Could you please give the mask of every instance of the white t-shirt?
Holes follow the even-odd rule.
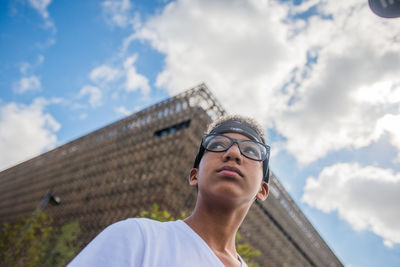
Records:
[[[89,267],[111,266],[114,267],[131,267],[135,266],[140,267],[181,266],[200,267],[209,266],[224,267],[224,265],[203,239],[184,222],[180,220],[169,222],[160,222],[143,218],[137,219],[128,219],[112,224],[104,230],[83,249],[68,265],[68,267],[82,266]],[[238,255],[243,267],[248,267],[242,258]]]

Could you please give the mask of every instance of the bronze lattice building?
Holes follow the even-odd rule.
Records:
[[[197,191],[188,185],[187,178],[200,142],[200,138],[208,123],[226,113],[204,84],[147,108],[139,112],[11,168],[0,173],[0,222],[13,222],[21,215],[30,216],[48,190],[53,187],[54,194],[61,198],[62,204],[55,206],[46,205],[45,212],[54,218],[56,224],[60,225],[78,219],[83,230],[82,240],[87,243],[104,228],[114,222],[125,218],[138,216],[141,210],[150,210],[153,203],[158,203],[161,209],[166,209],[176,216],[183,210],[191,211],[194,206]],[[263,253],[257,260],[260,266],[343,266],[338,259],[309,222],[273,174],[270,180],[270,197],[264,202],[254,204],[240,229],[241,234],[248,243]]]

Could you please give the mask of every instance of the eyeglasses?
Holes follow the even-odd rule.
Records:
[[[262,143],[251,140],[241,140],[232,138],[224,135],[219,135],[207,134],[202,137],[202,145],[207,151],[216,152],[225,152],[235,143],[237,144],[242,155],[252,160],[259,161],[263,161],[268,158],[269,158],[270,148],[269,146]]]

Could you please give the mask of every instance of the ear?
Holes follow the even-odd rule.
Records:
[[[197,168],[193,168],[190,170],[189,179],[189,184],[192,186],[197,186],[198,184],[198,170]]]
[[[263,201],[267,198],[269,191],[269,187],[268,183],[267,183],[264,181],[262,181],[260,188],[256,196],[257,199],[261,201]]]

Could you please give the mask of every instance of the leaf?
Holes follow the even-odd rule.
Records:
[[[5,267],[12,266],[63,266],[74,257],[79,247],[78,239],[80,232],[79,222],[73,222],[65,225],[60,228],[56,228],[52,226],[53,219],[49,217],[43,212],[35,212],[32,217],[28,218],[21,217],[18,221],[13,224],[4,223],[0,227],[0,265]]]

